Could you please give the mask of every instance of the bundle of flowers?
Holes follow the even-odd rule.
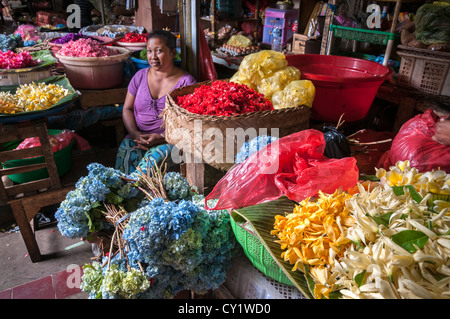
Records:
[[[93,39],[89,38],[81,38],[74,41],[70,41],[64,44],[58,53],[65,56],[76,57],[105,57],[111,55],[111,53],[108,48],[102,45],[97,41]]]
[[[5,52],[0,51],[0,69],[17,69],[35,66],[39,64],[40,60],[35,60],[31,54],[26,50],[16,53],[9,50]]]
[[[235,163],[237,164],[241,163],[253,154],[257,152],[269,144],[278,139],[279,138],[274,136],[260,135],[247,142],[244,143],[235,157]]]
[[[450,244],[450,203],[442,199],[436,199],[436,189],[441,197],[450,190],[450,175],[440,170],[423,173],[419,173],[406,162],[399,162],[388,171],[377,169],[377,173],[381,178],[379,183],[359,183],[357,192],[350,193],[339,191],[331,195],[321,194],[318,199],[308,199],[296,206],[293,213],[276,217],[274,233],[278,238],[284,250],[282,257],[294,265],[293,271],[298,269],[310,276],[314,282],[314,296],[318,298],[334,296],[340,298],[417,298],[434,299],[449,298],[450,284],[449,262]]]
[[[34,82],[27,84],[23,84],[19,86],[14,95],[7,91],[0,92],[0,113],[13,114],[23,112],[42,110],[46,110],[56,104],[65,97],[70,95],[71,91],[60,85],[51,83],[47,84],[43,83],[35,83]]]
[[[186,290],[201,294],[219,287],[225,280],[226,273],[237,246],[231,228],[228,211],[211,211],[204,208],[205,198],[178,173],[151,170],[151,174],[140,174],[126,176],[111,168],[106,168],[98,164],[89,164],[89,175],[78,182],[74,191],[70,192],[57,211],[58,227],[63,235],[70,237],[104,236],[111,239],[101,260],[85,266],[81,289],[89,293],[89,298],[171,298],[181,291]],[[122,195],[125,187],[127,196]]]
[[[9,51],[13,51],[16,47],[22,47],[23,45],[23,40],[21,35],[17,33],[16,33],[8,35],[4,34],[0,34],[0,51],[5,52]]]
[[[103,42],[102,41],[86,35],[84,35],[80,33],[69,33],[65,35],[57,38],[52,41],[51,42],[51,43],[60,44],[65,44],[71,41],[75,41],[79,39],[91,39],[99,43]]]
[[[209,85],[202,85],[195,89],[193,93],[177,97],[177,104],[181,107],[193,113],[206,115],[227,116],[259,111],[273,110],[272,103],[261,94],[245,85],[231,82],[219,81],[214,81]]]
[[[125,34],[125,35],[121,40],[120,38],[120,42],[133,43],[139,43],[146,42],[148,34],[146,33],[139,33],[133,32],[129,32]]]
[[[104,206],[110,204],[114,205],[119,204],[131,210],[136,209],[144,197],[139,191],[136,185],[130,177],[112,168],[106,167],[97,163],[92,163],[87,166],[88,171],[88,175],[83,177],[78,180],[73,191],[69,192],[55,214],[58,224],[58,228],[62,235],[69,238],[89,238],[98,232],[111,230],[111,225],[106,218],[106,210]]]

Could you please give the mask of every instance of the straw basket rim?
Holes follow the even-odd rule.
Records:
[[[190,112],[184,108],[179,106],[176,101],[172,95],[176,93],[184,91],[188,89],[197,88],[203,85],[207,85],[212,83],[214,81],[205,81],[203,82],[198,82],[189,86],[178,88],[171,91],[167,94],[167,98],[168,104],[176,110],[176,111],[192,118],[196,118],[200,119],[204,121],[222,121],[220,122],[234,121],[247,118],[258,117],[263,117],[275,114],[279,115],[281,113],[294,113],[302,109],[310,109],[307,105],[299,105],[294,107],[290,107],[278,109],[259,111],[250,112],[226,116],[222,115],[210,115],[194,113]],[[166,111],[166,108],[163,109],[163,115]],[[177,97],[184,94],[176,94]],[[220,79],[215,81],[221,81]]]
[[[163,121],[162,126],[166,129],[165,136],[167,141],[172,144],[177,145],[181,142],[187,145],[193,141],[197,135],[194,128],[196,122],[201,122],[202,134],[212,128],[220,130],[224,136],[226,136],[228,129],[237,129],[242,128],[246,131],[247,128],[265,129],[278,129],[277,134],[284,136],[291,134],[297,131],[307,129],[309,125],[311,111],[309,106],[301,105],[294,107],[261,111],[257,111],[227,116],[197,114],[188,111],[176,103],[176,97],[189,94],[202,85],[212,83],[212,81],[200,82],[173,90],[167,94],[166,105],[161,114]],[[234,163],[218,160],[213,156],[208,156],[202,153],[203,147],[207,147],[211,140],[207,139],[198,144],[198,143],[189,144],[193,147],[193,150],[202,156],[202,161],[216,168],[223,170],[228,170]],[[176,132],[175,128],[181,128],[189,130],[189,136],[184,135],[180,135],[180,132]],[[240,145],[235,144],[235,151],[238,151]],[[227,141],[226,137],[221,141]]]

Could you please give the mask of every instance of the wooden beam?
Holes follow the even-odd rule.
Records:
[[[80,90],[81,95],[80,100],[81,108],[86,109],[90,107],[101,106],[107,105],[122,104],[124,103],[127,92],[127,88],[113,88],[115,89],[97,90]]]

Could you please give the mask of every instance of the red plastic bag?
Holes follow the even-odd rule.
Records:
[[[217,72],[215,68],[210,49],[207,42],[203,29],[200,26],[199,31],[199,61],[200,59],[199,68],[199,82],[206,81],[210,81],[217,80],[218,78]]]
[[[56,152],[60,150],[69,145],[73,138],[79,150],[83,151],[91,148],[89,142],[80,136],[73,132],[69,130],[63,130],[62,132],[55,135],[49,135],[49,140],[52,147],[52,151]],[[27,138],[22,141],[15,149],[25,149],[34,147],[41,146],[39,137],[30,137],[32,138]]]
[[[359,174],[355,158],[347,157],[340,159],[329,159],[323,155],[326,143],[322,132],[312,129],[301,131],[279,139],[267,145],[238,165],[234,166],[216,185],[210,194],[206,196],[205,203],[212,199],[219,199],[214,209],[229,209],[249,206],[276,199],[285,196],[292,200],[298,202],[310,196],[315,196],[320,190],[326,193],[332,193],[341,187],[345,190],[355,186],[358,180]]]
[[[378,164],[378,167],[388,170],[390,166],[394,166],[399,161],[409,160],[411,167],[415,167],[420,172],[425,172],[440,169],[450,174],[450,147],[436,142],[432,138],[435,133],[435,123],[439,120],[433,109],[429,109],[422,114],[416,116],[404,123],[395,137],[392,143],[391,149],[383,157]]]

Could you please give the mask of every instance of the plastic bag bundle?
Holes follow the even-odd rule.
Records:
[[[430,4],[423,5],[417,10],[415,20],[415,33],[416,39],[428,45],[439,43],[450,43],[450,30],[449,26],[450,16],[450,3],[441,1],[437,1]]]
[[[245,56],[240,65],[238,72],[239,73],[235,79],[239,81],[246,81],[252,83],[255,87],[259,84],[261,80],[270,76],[280,69],[288,65],[287,61],[284,54],[280,52],[269,50],[263,50],[258,52]]]
[[[355,186],[359,177],[359,171],[356,164],[356,159],[352,157],[338,159],[328,158],[323,155],[326,143],[322,132],[312,129],[308,129],[277,139],[250,156],[245,160],[228,171],[226,175],[218,182],[210,194],[208,194],[205,201],[206,205],[208,200],[217,199],[217,204],[213,209],[229,209],[249,206],[280,198],[281,196],[285,196],[294,201],[299,202],[308,197],[317,195],[320,190],[326,193],[332,193],[341,187],[346,190]]]
[[[350,144],[346,136],[341,132],[334,127],[324,126],[323,128],[323,132],[326,143],[324,154],[326,157],[333,158],[340,158],[347,157],[351,156],[351,151]]]
[[[251,45],[253,45],[252,44],[251,40],[247,37],[243,35],[232,35],[228,41],[227,40],[227,45],[229,45],[237,47],[247,47]]]
[[[267,99],[271,101],[275,109],[294,107],[301,105],[305,105],[311,108],[315,95],[315,88],[312,82],[308,80],[300,80],[301,74],[300,70],[293,66],[289,66],[284,54],[280,52],[269,50],[265,50],[245,56],[241,63],[238,71],[231,77],[230,81],[233,82],[246,85],[250,88],[264,95]]]
[[[261,80],[257,87],[259,93],[264,94],[267,99],[271,100],[274,93],[281,91],[291,82],[296,80],[300,80],[301,73],[299,69],[295,67],[291,66],[286,66],[275,72],[272,76],[265,78]]]
[[[283,90],[277,92],[273,94],[272,99],[272,103],[275,109],[279,109],[289,107],[295,107],[299,105],[305,105],[309,107],[312,107],[315,95],[315,88],[313,84],[310,80],[295,80],[286,85]]]
[[[234,83],[246,85],[248,87],[257,91],[257,86],[253,82],[251,79],[247,79],[242,77],[241,78],[238,70],[230,79],[230,82],[234,82]]]
[[[437,116],[433,110],[429,109],[427,111],[414,117],[403,124],[393,141],[391,148],[381,160],[378,166],[387,169],[399,161],[410,161],[410,166],[415,168],[420,172],[425,172],[440,169],[450,174],[450,147],[436,142],[432,138],[435,133],[435,124],[438,120]]]

